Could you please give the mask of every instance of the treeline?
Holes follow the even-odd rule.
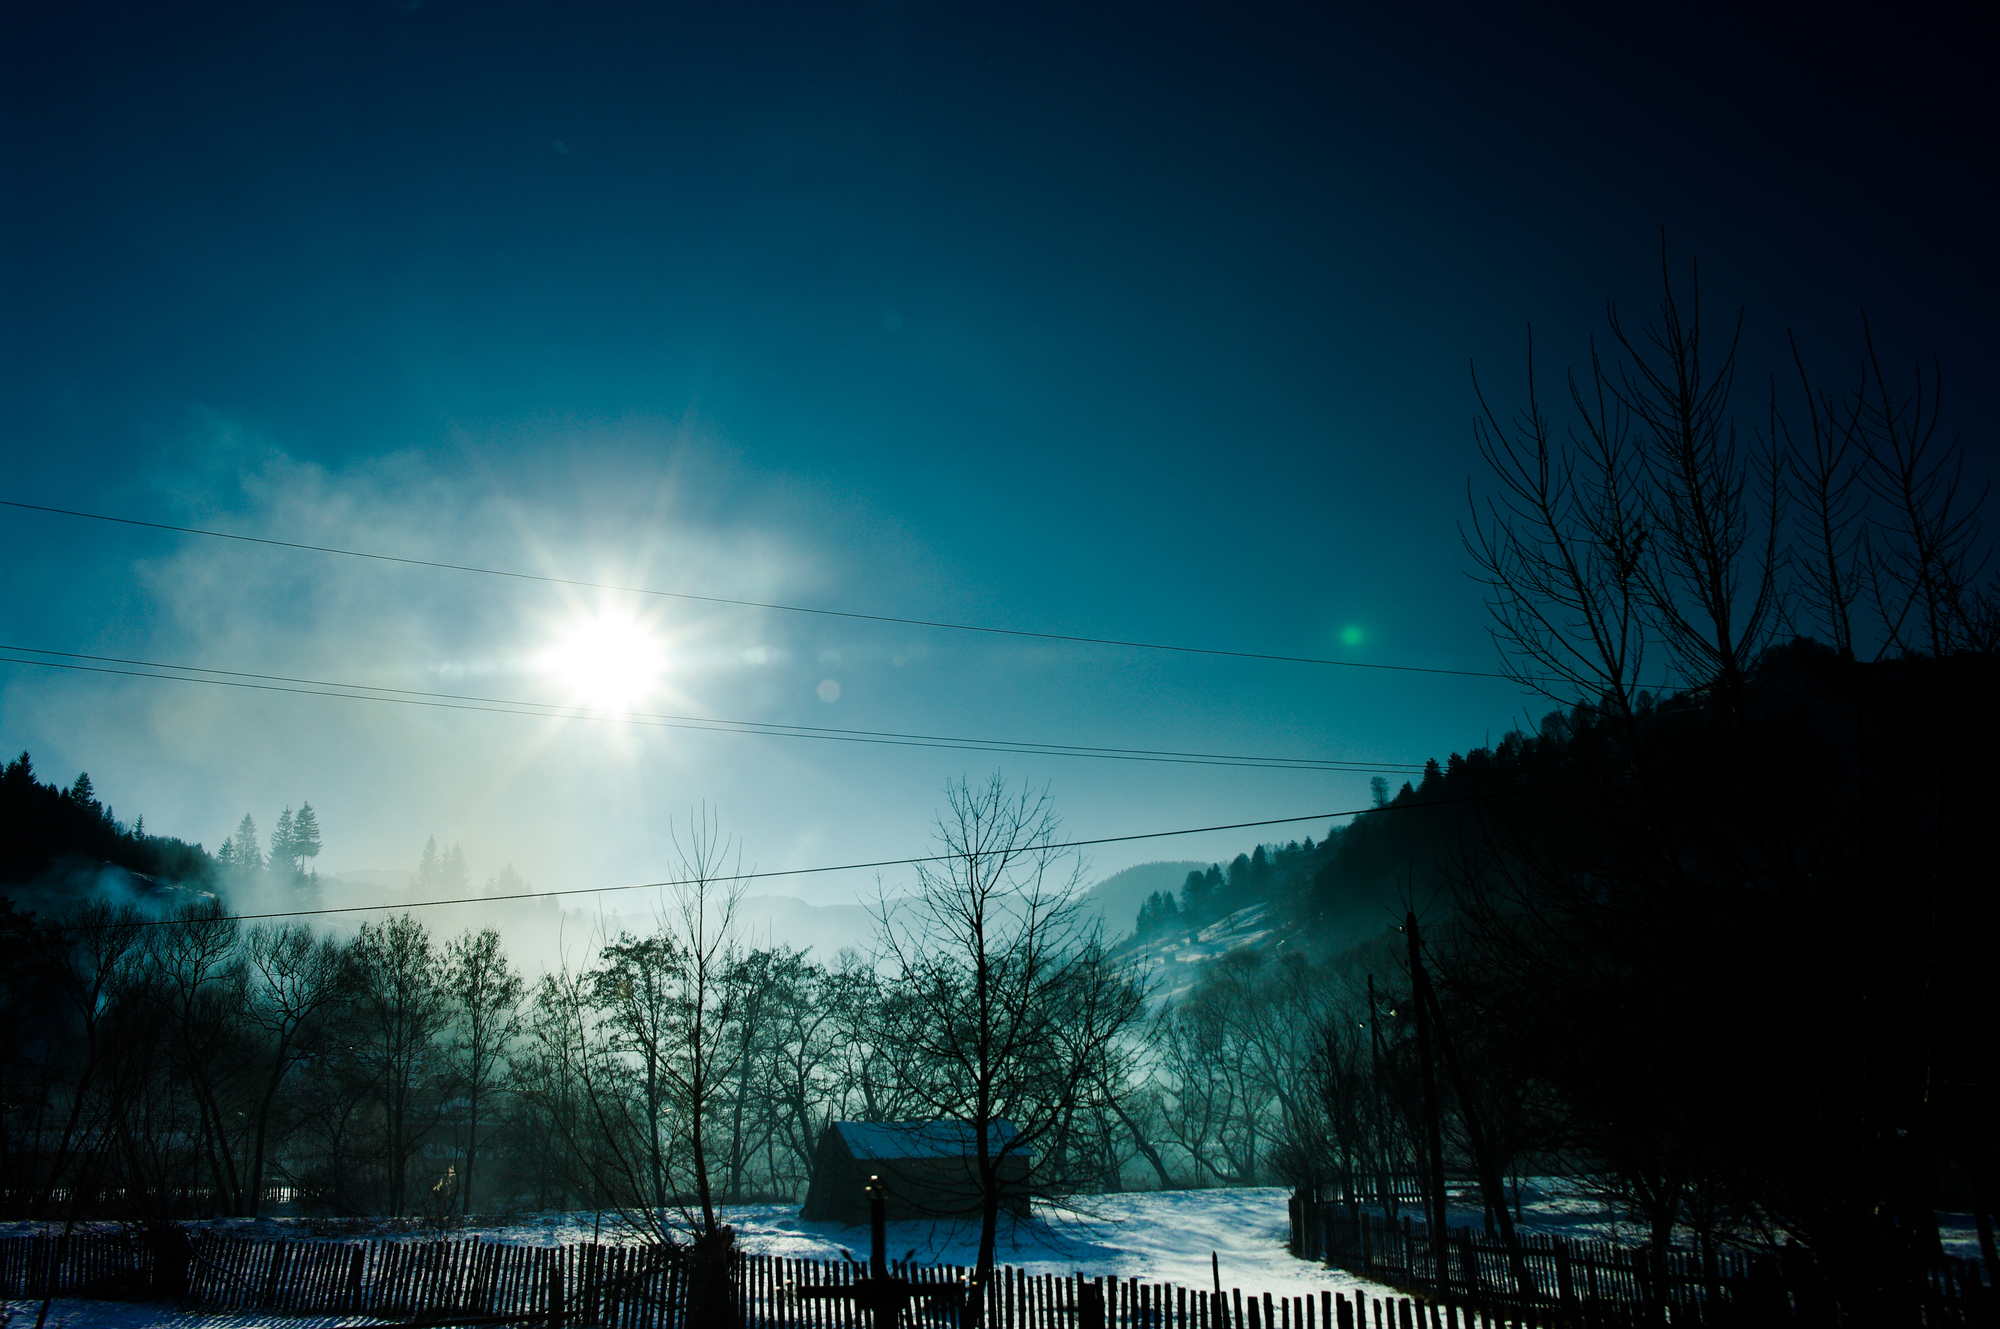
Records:
[[[70,870],[96,872],[106,863],[163,882],[211,885],[218,880],[218,862],[199,845],[147,833],[142,816],[129,827],[117,820],[113,809],[99,802],[88,773],[80,774],[68,789],[39,782],[29,754],[24,751],[0,772],[0,885],[19,885]]]
[[[346,943],[297,923],[243,925],[213,902],[185,904],[163,923],[96,903],[48,928],[10,914],[5,959],[10,1062],[0,1140],[9,1217],[103,1216],[129,1200],[183,1215],[255,1215],[279,1187],[304,1210],[342,1214],[407,1214],[442,1204],[441,1181],[454,1209],[677,1207],[693,1193],[684,1092],[668,1082],[689,1056],[690,958],[667,931],[611,938],[589,964],[525,984],[492,929],[438,938],[413,914],[366,924]],[[925,1088],[905,1046],[880,1039],[893,1000],[876,968],[850,952],[828,965],[781,947],[728,951],[712,981],[709,1165],[719,1201],[799,1197],[808,1181],[818,1132],[830,1119],[893,1120],[909,1115]],[[1091,1154],[1087,1128],[1060,1150]]]
[[[1100,1187],[1120,1155],[1113,1142],[1140,1000],[1080,920],[1074,881],[1047,880],[1054,827],[1037,796],[1013,800],[999,783],[952,797],[967,816],[1011,842],[996,864],[991,835],[964,852],[978,867],[928,868],[920,893],[884,907],[880,953],[821,962],[794,950],[740,945],[709,827],[697,824],[681,874],[693,883],[664,904],[653,929],[602,938],[586,961],[525,981],[490,927],[441,938],[409,912],[364,924],[346,941],[297,922],[243,924],[216,898],[184,901],[163,917],[89,901],[47,920],[5,915],[5,1074],[0,1136],[7,1216],[46,1219],[116,1217],[157,1226],[200,1215],[257,1215],[281,1196],[294,1212],[431,1215],[555,1208],[605,1209],[660,1237],[718,1233],[717,1204],[803,1195],[828,1121],[922,1118],[1014,1123],[1008,1146],[1032,1153],[1039,1191]],[[427,847],[424,874],[449,876],[456,853]]]
[[[1309,876],[1324,862],[1325,856],[1308,836],[1304,841],[1270,846],[1258,845],[1250,854],[1238,854],[1225,869],[1220,863],[1188,874],[1178,894],[1170,891],[1155,892],[1142,903],[1132,935],[1140,940],[1181,932],[1194,932],[1248,906],[1289,895],[1302,876]]]

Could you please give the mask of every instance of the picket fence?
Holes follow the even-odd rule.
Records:
[[[326,1242],[234,1237],[207,1231],[194,1238],[184,1301],[209,1311],[371,1315],[412,1325],[542,1325],[557,1329],[707,1329],[688,1322],[686,1257],[678,1248],[606,1246],[526,1247],[474,1240],[425,1242]],[[1035,1274],[1007,1266],[983,1289],[981,1323],[989,1329],[1536,1329],[1554,1322],[1528,1314],[1424,1305],[1407,1296],[1321,1290],[1317,1297],[1219,1292],[1142,1281]],[[87,1296],[127,1299],[157,1298],[154,1255],[143,1242],[125,1233],[81,1232],[0,1238],[0,1297]],[[869,1313],[850,1299],[800,1298],[799,1288],[850,1286],[865,1273],[865,1265],[740,1254],[733,1259],[733,1301],[725,1318],[744,1329],[873,1329]],[[903,1312],[906,1329],[956,1329],[970,1321],[956,1296],[919,1301]],[[896,1267],[919,1286],[967,1287],[969,1269]]]
[[[1699,1325],[1751,1323],[1774,1326],[1819,1324],[1834,1319],[1816,1268],[1806,1252],[1793,1248],[1769,1254],[1702,1246],[1659,1253],[1651,1248],[1572,1240],[1548,1234],[1517,1233],[1521,1270],[1501,1238],[1468,1227],[1446,1228],[1445,1284],[1438,1286],[1436,1253],[1424,1222],[1406,1216],[1396,1223],[1303,1188],[1291,1198],[1291,1252],[1439,1300],[1494,1307],[1496,1314],[1579,1316],[1605,1322],[1632,1317],[1654,1324]],[[1916,1297],[1925,1325],[1980,1326],[2000,1324],[2000,1306],[1979,1262],[1946,1257],[1931,1268]]]

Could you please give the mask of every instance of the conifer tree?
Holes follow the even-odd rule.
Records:
[[[252,814],[246,813],[239,823],[233,837],[226,839],[218,857],[238,878],[245,878],[263,869],[265,862],[259,842],[259,834]]]
[[[442,859],[434,836],[428,838],[416,869],[414,885],[418,891],[427,893],[435,889],[439,882],[442,869]]]
[[[309,802],[303,802],[293,821],[292,851],[294,856],[299,859],[301,872],[305,869],[306,861],[316,858],[321,851],[322,843],[316,815]]]
[[[1203,913],[1206,908],[1210,892],[1208,880],[1204,872],[1198,869],[1189,872],[1182,888],[1181,897],[1181,912],[1191,919]]]
[[[470,890],[470,879],[465,855],[461,844],[455,842],[441,858],[437,885],[450,899],[467,895]]]
[[[270,845],[270,865],[276,872],[281,865],[296,872],[294,841],[294,815],[288,804],[281,813],[273,829]]]

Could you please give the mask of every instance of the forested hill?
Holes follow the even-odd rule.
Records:
[[[1324,954],[1367,942],[1396,926],[1412,903],[1423,911],[1442,896],[1451,847],[1461,827],[1467,770],[1493,771],[1518,761],[1522,742],[1518,736],[1499,752],[1476,752],[1468,759],[1454,754],[1444,767],[1432,760],[1420,785],[1406,784],[1393,798],[1379,788],[1380,806],[1344,827],[1331,828],[1324,839],[1257,845],[1228,862],[1186,872],[1177,889],[1156,890],[1142,901],[1123,938],[1128,948],[1194,935],[1255,906],[1264,906],[1258,930],[1269,945],[1281,941]]]
[[[68,789],[38,781],[27,751],[0,771],[0,892],[20,898],[20,887],[72,873],[93,872],[108,864],[141,876],[182,884],[212,884],[216,878],[217,861],[199,845],[145,832],[142,816],[129,828],[117,820],[112,809],[98,800],[88,773],[78,775]]]
[[[1229,863],[1189,873],[1177,891],[1157,891],[1142,903],[1124,944],[1129,949],[1191,936],[1240,910],[1266,904],[1258,926],[1265,946],[1284,941],[1323,957],[1378,940],[1413,908],[1430,924],[1453,918],[1466,886],[1559,842],[1574,865],[1614,862],[1632,841],[1604,828],[1667,821],[1731,845],[1771,824],[1797,825],[1814,847],[1873,823],[1878,846],[1895,841],[1902,820],[1932,815],[1907,802],[1944,799],[1956,809],[1985,776],[1980,743],[1952,741],[2000,732],[1994,659],[1967,654],[1939,664],[1919,657],[1858,664],[1806,638],[1768,649],[1749,683],[1749,713],[1739,722],[1720,724],[1714,699],[1700,694],[1658,700],[1643,693],[1629,734],[1592,706],[1546,714],[1535,733],[1512,731],[1499,743],[1428,761],[1424,775],[1392,795],[1378,782],[1378,807],[1329,832],[1324,840],[1258,846]],[[1952,819],[1965,854],[1995,813],[1976,799]],[[1753,767],[1770,773],[1746,791],[1755,802],[1720,803]]]

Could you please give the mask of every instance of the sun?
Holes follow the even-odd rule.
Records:
[[[580,704],[602,709],[625,709],[655,690],[668,662],[664,644],[646,626],[625,615],[603,614],[574,623],[540,658],[541,666],[566,684]]]

